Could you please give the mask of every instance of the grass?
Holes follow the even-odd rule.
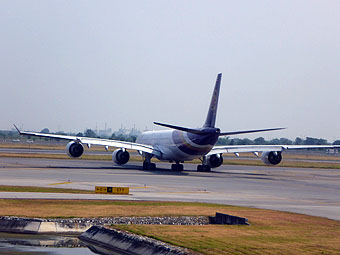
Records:
[[[298,161],[286,161],[283,159],[281,163],[275,166],[276,167],[286,167],[307,168],[311,168],[330,169],[340,169],[340,165],[339,163],[331,162],[318,162]],[[265,164],[259,159],[260,160],[239,159],[234,159],[228,160],[224,160],[223,164],[226,165],[239,165],[260,166],[269,166]]]
[[[70,158],[66,153],[64,154],[55,154],[51,153],[49,154],[27,153],[0,153],[0,157],[5,157],[24,158],[36,158],[55,159],[72,159],[74,158]],[[83,154],[80,159],[91,160],[112,160],[112,159],[111,155],[93,155]]]
[[[15,143],[1,143],[0,141],[0,148],[19,149],[28,149],[55,150],[65,150],[66,144],[61,145],[57,144],[50,144],[46,145],[42,144],[37,144]],[[311,160],[339,160],[340,162],[340,154],[327,154],[308,152],[308,151],[303,154],[296,154],[291,152],[289,153],[284,153],[284,158],[288,159]],[[84,148],[85,150],[94,151],[101,151],[105,152],[106,151],[104,147],[102,146],[96,145],[92,145],[90,150],[85,145]],[[255,156],[251,153],[240,153],[241,157],[246,157],[255,158]],[[234,154],[225,154],[231,156]]]
[[[202,254],[340,254],[340,246],[339,231],[329,223],[326,226],[318,227],[319,222],[311,222],[314,226],[305,227],[301,228],[299,221],[287,224],[282,220],[278,220],[274,225],[260,225],[256,224],[249,226],[219,226],[215,225],[201,226],[157,226],[131,225],[121,226],[118,228],[160,240],[198,252]]]
[[[152,202],[130,201],[84,200],[32,200],[26,199],[22,200],[8,199],[0,199],[0,215],[31,217],[51,218],[60,217],[102,217],[135,216],[175,216],[179,215],[183,216],[202,215],[209,215],[212,213],[211,209],[216,210],[222,208],[237,208],[237,207],[221,205],[213,205],[201,203],[169,202]],[[243,210],[242,206],[239,210]]]
[[[340,169],[340,164],[333,162],[318,162],[296,161],[286,161],[283,158],[283,161],[275,167],[287,167],[310,168],[336,169]],[[19,153],[0,153],[0,157],[30,158],[58,159],[72,159],[68,155],[64,154],[47,154],[27,153],[23,154]],[[257,160],[248,159],[234,158],[236,159],[224,159],[224,165],[238,165],[261,166],[268,166],[259,159]],[[85,154],[77,159],[90,160],[102,160],[111,161],[112,159],[111,154],[105,155],[95,155]],[[139,156],[130,156],[130,160],[133,162],[142,162],[142,158]],[[201,160],[194,160],[189,163],[201,164]],[[160,162],[159,160],[153,159],[154,162]]]
[[[55,188],[36,187],[28,186],[14,186],[0,185],[0,192],[31,192],[50,193],[67,193],[86,194],[93,194],[94,192],[93,190],[93,192],[86,190],[71,189]]]
[[[112,161],[112,157],[111,154],[105,155],[84,154],[79,158],[70,158],[66,153],[64,154],[48,154],[28,153],[23,153],[25,154],[19,153],[0,153],[0,159],[1,157],[20,158],[30,158],[51,159],[57,159],[82,160],[99,160]],[[130,156],[130,160],[133,162],[142,162],[142,157],[138,156]]]
[[[117,225],[112,227],[152,237],[172,244],[188,248],[202,254],[340,254],[340,222],[329,219],[298,214],[268,210],[233,206],[213,204],[176,202],[113,201],[51,200],[7,200],[0,200],[0,215],[52,218],[61,217],[93,217],[128,216],[210,216],[218,212],[226,213],[248,218],[251,226],[222,226],[216,225],[194,226],[138,225]]]
[[[337,154],[331,155],[309,154],[306,151],[306,154],[297,154],[287,153],[283,155],[283,161],[275,167],[292,167],[307,168],[340,169],[340,164],[336,162],[316,162],[300,161],[303,160],[325,160],[323,161],[332,160],[340,160],[340,158]],[[267,166],[260,159],[256,159],[252,153],[242,153],[243,158],[231,158],[229,153],[224,159],[224,165],[239,165],[262,166]],[[0,153],[0,157],[8,157],[31,158],[61,159],[71,159],[66,153],[64,154],[55,154],[52,152],[48,154],[28,153]],[[50,145],[28,144],[14,144],[8,143],[4,144],[0,143],[0,148],[35,149],[65,150],[65,145]],[[111,154],[103,155],[90,155],[85,153],[78,159],[91,160],[102,160],[111,161],[112,159]],[[90,150],[85,147],[86,150],[99,151],[105,151],[104,146],[92,146]],[[129,160],[136,162],[142,162],[142,158],[139,156],[131,155]],[[190,163],[199,164],[202,162],[198,159],[190,162]],[[152,160],[156,162],[160,162],[156,159]],[[253,158],[255,159],[249,159],[249,157]]]
[[[59,144],[46,144],[18,143],[0,143],[0,148],[20,149],[31,149],[50,150],[65,150],[66,146],[67,143]],[[93,145],[91,148],[91,150],[100,151],[105,151],[105,148],[102,146]]]

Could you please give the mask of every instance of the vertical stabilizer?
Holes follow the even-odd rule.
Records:
[[[209,109],[205,123],[203,127],[215,127],[216,115],[218,103],[219,96],[220,86],[221,81],[222,73],[217,74],[217,78],[211,101],[209,108]]]

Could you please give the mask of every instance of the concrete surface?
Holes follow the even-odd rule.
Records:
[[[110,249],[117,250],[123,254],[132,255],[142,255],[146,254],[151,255],[183,255],[188,254],[187,250],[182,248],[176,247],[154,239],[125,232],[112,229],[108,229],[103,227],[97,226],[93,226],[85,232],[80,235],[79,239],[86,242],[105,247]]]
[[[75,222],[72,223],[67,221],[63,222],[59,221],[48,221],[40,219],[25,218],[17,217],[0,217],[0,232],[16,233],[33,234],[51,234],[49,233],[57,234],[55,233],[62,234],[60,233],[67,234],[75,234],[82,233],[88,229],[93,225],[90,224]]]

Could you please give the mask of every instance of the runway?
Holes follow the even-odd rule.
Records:
[[[156,165],[160,168],[154,171],[142,170],[141,163],[133,162],[123,167],[115,167],[111,161],[95,161],[74,159],[64,160],[42,159],[8,158],[0,158],[0,185],[15,185],[68,188],[94,190],[95,185],[104,186],[117,186],[130,187],[131,196],[116,195],[84,194],[30,193],[0,192],[0,198],[71,199],[103,199],[185,201],[205,202],[246,206],[301,213],[340,220],[340,170],[328,169],[308,169],[271,167],[237,166],[225,165],[209,173],[196,172],[196,165],[186,163],[184,172],[174,172],[169,169],[171,164],[161,163]]]

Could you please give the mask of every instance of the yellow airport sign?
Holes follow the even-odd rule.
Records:
[[[99,186],[95,186],[95,191],[96,193],[100,193],[107,194],[107,193],[112,194],[129,194],[129,187],[109,187]]]

